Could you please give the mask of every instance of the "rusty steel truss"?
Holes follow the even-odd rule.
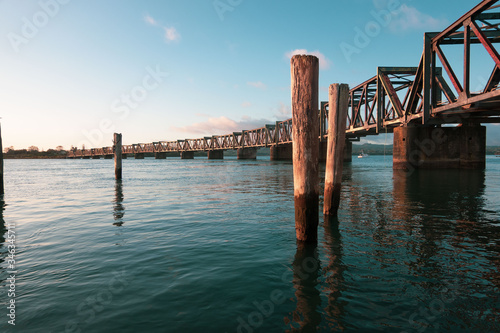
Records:
[[[169,152],[194,151],[225,150],[245,148],[246,147],[269,147],[274,145],[287,144],[292,143],[292,123],[290,119],[270,125],[266,125],[261,128],[250,130],[246,130],[225,135],[215,135],[211,137],[207,137],[195,139],[188,139],[173,141],[164,141],[149,143],[142,143],[122,146],[122,154],[156,153]],[[114,152],[113,147],[102,147],[104,148],[80,149],[73,149],[70,154],[70,157],[87,157],[113,155]]]
[[[350,90],[346,137],[354,141],[364,136],[390,132],[396,127],[411,125],[439,125],[447,123],[475,122],[480,123],[500,123],[500,55],[494,45],[500,42],[500,6],[495,4],[500,0],[484,0],[441,33],[424,33],[424,50],[418,67],[378,67],[376,76]],[[201,138],[127,145],[122,146],[122,153],[130,154],[193,151],[228,150],[249,147],[268,147],[276,145],[288,144],[292,143],[292,118],[256,129]],[[478,92],[471,92],[471,45],[478,45],[484,49],[493,61],[490,77],[482,90]],[[450,64],[445,49],[449,45],[463,45],[463,67],[459,70],[464,73],[460,79],[456,74],[457,70]],[[113,154],[113,147],[86,149],[73,149],[68,157],[108,156]],[[319,139],[325,141],[328,135],[328,102],[323,102],[319,111],[320,127]]]

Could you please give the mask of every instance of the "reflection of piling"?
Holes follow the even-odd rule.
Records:
[[[344,155],[345,137],[346,125],[348,109],[349,87],[347,84],[331,84],[329,91],[329,105],[328,128],[328,136],[327,155],[325,179],[324,200],[324,215],[336,216],[338,211],[340,200],[340,195]]]
[[[118,179],[122,179],[122,134],[114,133],[114,151],[115,171],[115,178]]]
[[[318,256],[317,244],[311,243],[298,242],[296,254],[292,263],[293,275],[293,286],[295,290],[296,304],[296,308],[291,314],[291,318],[286,317],[284,322],[290,322],[292,329],[291,331],[298,332],[316,332],[316,328],[321,324],[322,317],[318,310],[322,302],[318,285],[322,270]]]
[[[319,130],[318,107],[319,61],[315,56],[297,55],[291,58],[291,79],[293,138],[293,163],[296,235],[299,241],[317,241],[317,234],[319,207],[319,190],[318,165],[319,143],[318,136]]]
[[[4,179],[3,175],[4,171],[3,162],[3,149],[1,133],[1,126],[0,128],[0,195],[4,195]]]
[[[325,279],[325,288],[323,292],[327,297],[327,303],[324,310],[329,327],[331,331],[344,331],[346,327],[343,321],[345,317],[345,307],[347,303],[342,293],[345,289],[345,281],[344,274],[346,267],[343,261],[343,251],[342,238],[339,229],[339,222],[336,216],[330,216],[324,215],[324,226],[325,250],[328,261],[327,266],[322,270],[329,272]]]
[[[123,191],[123,187],[122,180],[116,180],[115,187],[115,197],[113,210],[114,210],[113,214],[115,222],[113,224],[117,226],[122,226],[123,224],[123,217],[125,213],[125,209],[122,203],[124,198]]]

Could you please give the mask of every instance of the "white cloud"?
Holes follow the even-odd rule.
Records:
[[[180,35],[174,27],[169,27],[171,28],[164,27],[165,33],[165,38],[167,42],[172,42],[179,41],[181,37]]]
[[[169,27],[161,26],[156,19],[149,15],[145,15],[144,17],[144,21],[148,24],[163,29],[164,33],[165,40],[167,43],[180,41],[181,37],[179,33],[175,27]]]
[[[285,103],[280,102],[280,105],[277,110],[278,111],[276,115],[275,115],[277,119],[282,120],[286,119],[291,118],[292,114],[291,110],[291,106],[287,105],[283,104]]]
[[[209,117],[206,121],[195,123],[191,125],[180,127],[172,127],[172,129],[181,132],[189,133],[195,135],[222,135],[243,130],[249,130],[262,127],[266,124],[274,123],[275,122],[267,119],[254,119],[248,116],[243,116],[240,121],[236,121],[224,116],[219,117]]]
[[[317,56],[319,60],[319,68],[323,70],[326,70],[330,68],[331,63],[329,59],[318,50],[310,52],[306,49],[295,49],[297,50],[290,51],[285,53],[285,58],[290,59],[295,55],[300,55],[304,54]]]
[[[259,81],[257,82],[247,82],[247,85],[260,89],[264,90],[266,89],[266,85],[263,82]]]
[[[147,23],[151,25],[156,26],[158,25],[155,19],[149,15],[146,15],[144,18],[144,19]]]
[[[247,108],[252,106],[252,103],[248,101],[244,101],[241,105],[243,108]]]
[[[410,30],[442,30],[448,25],[448,21],[445,19],[438,19],[431,16],[427,14],[420,12],[417,8],[413,7],[403,4],[399,9],[393,12],[393,17],[389,25],[390,30],[393,32],[398,32]]]

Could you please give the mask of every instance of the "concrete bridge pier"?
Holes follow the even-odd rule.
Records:
[[[134,156],[135,159],[143,159],[145,158],[145,154],[143,153],[135,153]]]
[[[344,152],[344,157],[343,159],[344,163],[348,162],[346,163],[352,162],[352,147],[353,145],[351,141],[347,140],[345,141]]]
[[[352,142],[348,140],[346,140],[344,146],[343,162],[345,163],[348,162],[352,162]],[[327,141],[323,142],[320,142],[319,158],[319,162],[326,162],[327,158]]]
[[[167,157],[167,153],[165,152],[156,152],[155,155],[155,159],[166,159]]]
[[[181,154],[181,159],[194,159],[194,151],[182,151]]]
[[[292,144],[284,144],[282,145],[275,145],[270,147],[270,157],[271,161],[292,161],[293,159],[293,148]]]
[[[464,124],[456,127],[399,127],[394,129],[394,141],[393,168],[410,171],[417,169],[484,169],[486,165],[485,154],[486,156],[486,127],[475,124]]]
[[[223,159],[224,155],[224,151],[222,150],[210,150],[207,152],[208,160],[219,160]]]
[[[240,160],[245,160],[256,159],[257,153],[257,148],[241,148],[237,149],[237,159]]]

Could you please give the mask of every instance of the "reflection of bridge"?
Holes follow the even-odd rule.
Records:
[[[418,67],[379,67],[376,76],[350,90],[346,138],[351,142],[368,135],[374,135],[384,132],[394,132],[394,166],[406,168],[409,163],[415,166],[444,167],[480,167],[484,165],[485,143],[485,129],[480,123],[500,123],[500,92],[497,88],[500,82],[500,56],[494,45],[500,41],[500,12],[496,3],[500,0],[484,0],[442,32],[424,34],[424,50]],[[239,158],[255,158],[257,147],[271,147],[271,159],[291,159],[292,119],[255,129],[201,138],[143,144],[123,145],[123,154],[132,154],[141,159],[145,153],[155,153],[157,158],[165,158],[168,152],[179,152],[183,158],[192,158],[195,151],[208,151],[208,158],[222,158],[224,150],[237,149]],[[478,92],[471,92],[471,63],[484,65],[487,60],[491,62],[492,71],[486,85]],[[85,158],[112,157],[113,147],[71,150],[69,157]],[[319,114],[321,120],[319,138],[323,143],[327,137],[328,104],[323,102]],[[451,45],[462,45],[463,68],[453,68],[448,59],[454,56],[453,49],[446,49]],[[440,126],[444,124],[460,124],[468,126],[449,128]],[[487,58],[475,57],[482,52]],[[459,78],[456,72],[464,74]]]

